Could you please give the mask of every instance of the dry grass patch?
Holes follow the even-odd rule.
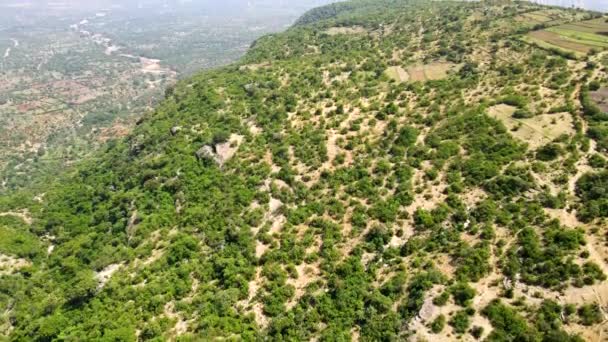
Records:
[[[388,77],[400,83],[403,82],[407,82],[410,78],[410,76],[407,71],[405,71],[402,67],[398,66],[393,66],[388,68],[385,72]]]
[[[332,27],[326,30],[325,33],[331,36],[343,34],[362,34],[367,32],[367,31],[364,27],[358,26],[352,26],[350,27]]]
[[[515,107],[503,104],[488,108],[488,113],[490,116],[501,121],[511,132],[513,136],[527,143],[531,149],[535,149],[552,141],[556,138],[564,134],[570,135],[574,134],[573,123],[573,117],[568,113],[545,114],[539,115],[532,118],[522,119],[518,119],[511,117],[516,110]]]
[[[263,62],[265,63],[252,64],[248,64],[240,66],[239,69],[241,71],[246,71],[244,70],[252,71],[256,71],[260,69],[269,67],[271,64],[267,62]]]
[[[385,73],[389,78],[394,80],[397,82],[418,81],[422,82],[432,80],[438,80],[446,78],[451,70],[455,69],[456,64],[444,62],[435,62],[428,64],[411,66],[406,69],[399,66],[393,66],[386,69]]]

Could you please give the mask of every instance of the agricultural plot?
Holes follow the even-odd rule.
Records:
[[[385,72],[387,76],[397,82],[418,81],[422,82],[432,80],[438,80],[446,78],[449,72],[457,66],[452,63],[437,62],[423,65],[414,65],[405,69],[399,66],[389,67]]]
[[[503,104],[499,104],[488,109],[489,116],[499,120],[506,126],[514,137],[527,143],[531,149],[535,149],[552,141],[563,134],[570,135],[574,134],[572,116],[568,113],[544,114],[525,119],[515,119],[512,114],[516,111],[515,107]]]
[[[552,25],[556,25],[572,19],[565,16],[566,13],[564,11],[549,9],[544,10],[540,10],[531,12],[524,13],[514,18],[516,21],[528,24],[531,26],[541,24]]]
[[[566,24],[552,27],[542,30],[531,32],[522,39],[528,42],[533,43],[543,48],[556,49],[571,53],[577,56],[581,56],[590,52],[592,49],[601,50],[608,48],[608,23],[604,17],[591,20]]]

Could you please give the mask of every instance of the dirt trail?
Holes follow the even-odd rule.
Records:
[[[5,52],[4,55],[4,59],[7,59],[10,55],[11,52],[13,48],[17,48],[19,46],[19,42],[17,39],[11,38],[10,39],[13,43],[13,47],[8,47]]]

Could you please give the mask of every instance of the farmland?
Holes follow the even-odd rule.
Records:
[[[515,17],[515,20],[521,24],[528,25],[532,26],[541,24],[548,25],[557,25],[566,22],[570,20],[572,15],[577,16],[581,16],[581,13],[572,13],[562,11],[564,10],[550,9],[544,9],[536,11],[527,12]]]
[[[543,48],[554,49],[560,50],[578,57],[580,57],[595,50],[602,50],[608,48],[608,23],[605,18],[596,18],[596,19],[564,24],[550,27],[545,29],[531,32],[523,38],[525,41],[533,43]]]

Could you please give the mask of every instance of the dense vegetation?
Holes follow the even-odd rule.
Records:
[[[605,153],[585,130],[588,126],[578,84],[592,78],[604,83],[606,75],[602,68],[571,68],[563,57],[524,43],[516,36],[531,29],[517,17],[543,7],[526,3],[437,2],[396,0],[359,0],[311,11],[294,27],[281,34],[263,37],[238,64],[199,74],[169,89],[160,107],[142,119],[128,137],[111,141],[102,151],[78,165],[76,171],[43,189],[25,190],[0,201],[0,252],[19,264],[0,273],[0,306],[6,309],[0,325],[10,340],[198,340],[202,339],[337,340],[393,341],[407,338],[462,337],[495,341],[576,341],[602,321],[602,309],[591,286],[606,287],[604,248],[606,233],[606,189]],[[549,132],[533,130],[528,139],[522,138],[527,129],[546,116],[555,122]],[[411,79],[398,81],[386,70],[409,72]],[[581,12],[555,9],[565,17]],[[551,136],[560,124],[564,134]]]

